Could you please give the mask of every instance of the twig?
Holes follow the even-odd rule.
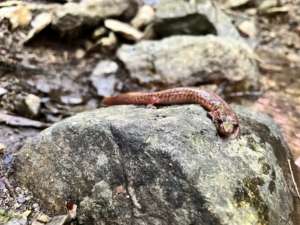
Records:
[[[229,97],[241,97],[245,96],[254,97],[258,97],[262,95],[264,93],[260,91],[246,91],[244,92],[234,92],[230,94],[229,93]]]
[[[293,183],[294,186],[298,197],[300,200],[300,195],[299,190],[297,184],[295,180],[294,173],[292,169],[291,162],[289,158],[288,161],[289,169],[290,171]]]

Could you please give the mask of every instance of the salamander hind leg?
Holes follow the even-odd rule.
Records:
[[[155,109],[158,107],[154,106],[160,104],[160,98],[156,96],[152,96],[148,99],[147,104],[147,108],[151,109]]]
[[[150,101],[149,100],[148,105],[155,105],[160,103],[160,98],[156,96],[151,96]]]
[[[207,112],[208,117],[215,123],[218,121],[219,115],[217,111],[209,111],[211,112]]]

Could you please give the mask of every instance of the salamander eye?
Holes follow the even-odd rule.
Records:
[[[219,125],[220,124],[224,123],[224,119],[223,121],[222,118],[218,117],[216,118],[215,119],[215,123],[216,121]]]

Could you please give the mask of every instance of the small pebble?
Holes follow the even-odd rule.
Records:
[[[39,213],[37,217],[37,221],[38,221],[42,223],[48,223],[50,219],[48,215],[47,217],[47,215],[43,213]]]
[[[255,22],[251,20],[246,20],[248,21],[243,21],[238,27],[239,31],[245,35],[246,35],[251,38],[254,38],[256,35],[256,27]]]
[[[295,164],[300,170],[300,157],[299,157],[295,160]]]
[[[84,101],[83,100],[81,97],[73,96],[61,96],[60,99],[62,103],[69,105],[75,105],[80,104]]]
[[[4,192],[4,191],[6,188],[5,183],[4,183],[2,178],[0,178],[0,188],[1,192],[5,193]]]
[[[106,19],[104,22],[105,27],[116,33],[120,33],[126,38],[130,40],[138,41],[138,40],[142,39],[143,35],[144,34],[132,26],[128,24],[121,21],[116,20],[112,19]]]
[[[7,146],[2,143],[0,143],[0,154],[4,154],[6,147]]]
[[[85,51],[82,49],[77,49],[75,53],[75,57],[78,59],[82,59],[85,55]]]
[[[108,30],[107,29],[103,27],[100,27],[98,28],[94,31],[92,36],[94,39],[98,39],[104,36],[104,35],[108,33]]]
[[[17,202],[21,204],[24,204],[22,203],[26,202],[25,196],[22,194],[20,194],[17,198]]]
[[[155,12],[153,8],[154,7],[152,7],[148,5],[143,5],[138,11],[137,15],[132,19],[131,24],[134,28],[140,29],[140,28],[149,24],[153,21],[155,16]]]
[[[22,205],[23,204],[21,204],[17,202],[17,203],[14,204],[13,208],[16,209],[20,208]]]
[[[7,93],[7,90],[4,88],[0,87],[0,96],[1,96]]]
[[[41,101],[40,97],[37,96],[32,94],[28,94],[30,95],[27,95],[25,99],[25,103],[30,114],[34,116],[38,115],[40,109]]]
[[[104,47],[109,48],[114,48],[117,44],[118,40],[116,36],[113,32],[110,32],[108,36],[106,37],[104,37],[98,41],[98,45],[99,44]]]
[[[297,54],[293,53],[289,53],[287,56],[287,59],[292,62],[296,62],[299,63],[300,61],[300,56]]]
[[[246,13],[249,15],[253,16],[257,14],[257,9],[255,8],[251,8],[247,10],[246,9]]]
[[[278,2],[276,1],[278,0],[265,0],[261,2],[259,6],[259,10],[264,11],[262,10],[266,10],[273,7],[276,7]]]
[[[17,193],[21,193],[22,189],[20,187],[16,187],[15,190]]]
[[[31,196],[27,196],[26,195],[25,200],[28,201],[33,198]]]
[[[32,206],[34,210],[35,211],[39,211],[40,208],[38,203],[34,203]]]

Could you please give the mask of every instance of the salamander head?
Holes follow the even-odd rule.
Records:
[[[229,137],[234,138],[238,136],[240,128],[239,127],[239,121],[237,116],[233,111],[227,112],[218,109],[209,113],[209,114],[211,117],[217,128],[219,135],[225,137]]]
[[[239,123],[235,119],[229,118],[225,118],[227,119],[218,124],[219,129],[218,130],[219,132],[222,136],[234,138],[238,136],[240,128],[239,127]]]

